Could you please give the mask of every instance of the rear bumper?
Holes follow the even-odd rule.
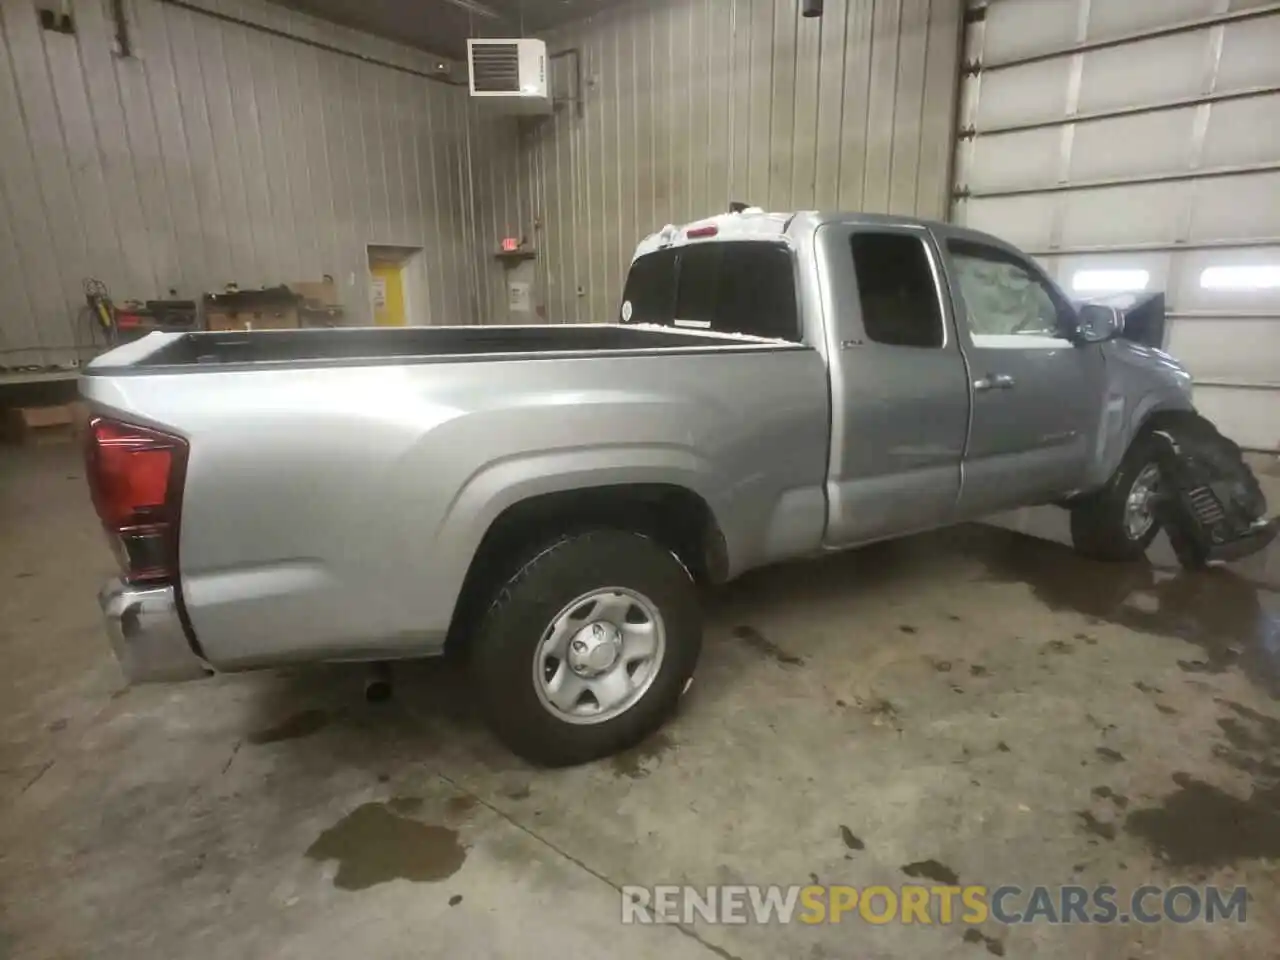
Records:
[[[191,680],[211,675],[212,669],[194,653],[181,623],[174,589],[170,587],[134,587],[114,579],[99,591],[99,601],[113,652],[127,680],[132,683]]]

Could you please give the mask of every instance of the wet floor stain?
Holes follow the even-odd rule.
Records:
[[[418,812],[423,808],[424,802],[422,798],[414,797],[396,797],[389,800],[386,805],[389,809],[398,814],[406,815]]]
[[[1095,749],[1096,754],[1105,761],[1112,763],[1117,763],[1124,762],[1126,759],[1122,753],[1109,747],[1101,746]]]
[[[446,811],[450,817],[462,817],[468,815],[477,805],[479,801],[475,796],[467,794],[461,794],[449,798],[446,804]]]
[[[1188,660],[1180,659],[1176,661],[1178,667],[1185,672],[1192,673],[1221,673],[1228,665],[1233,657],[1214,664],[1203,660]]]
[[[653,766],[669,751],[675,747],[675,743],[663,732],[659,731],[640,743],[615,755],[609,760],[615,775],[635,780],[644,778],[649,776]]]
[[[970,944],[983,944],[988,952],[996,956],[1005,956],[1004,942],[996,938],[984,935],[977,928],[968,928],[962,936],[963,941]]]
[[[882,698],[867,700],[860,698],[855,698],[856,705],[863,711],[872,716],[872,725],[879,726],[887,723],[899,732],[903,729],[902,723],[896,705],[888,699]]]
[[[848,826],[841,824],[839,828],[842,841],[845,847],[850,850],[856,850],[860,851],[865,849],[865,845],[864,841],[853,833]]]
[[[1209,868],[1223,866],[1247,859],[1280,859],[1280,786],[1255,787],[1247,798],[1242,798],[1188,774],[1175,774],[1174,781],[1179,787],[1157,806],[1132,811],[1125,820],[1125,831],[1142,839],[1170,866]]]
[[[1175,715],[1179,712],[1174,708],[1165,704],[1157,703],[1156,702],[1155,707],[1160,713],[1167,715]]]
[[[1134,681],[1132,685],[1141,692],[1148,694],[1161,694],[1163,691],[1158,687],[1139,680],[1138,681]]]
[[[1004,741],[999,741],[996,746],[996,748],[999,752],[1006,753],[1011,752],[1011,749],[1008,744]]]
[[[1105,734],[1118,728],[1114,723],[1105,723],[1097,718],[1091,713],[1085,713],[1085,719],[1089,724]],[[1116,760],[1115,751],[1109,751],[1107,755],[1108,759]],[[1122,756],[1117,755],[1119,760],[1124,760]]]
[[[1217,698],[1213,701],[1229,711],[1217,720],[1225,741],[1213,746],[1212,757],[1235,770],[1249,774],[1253,781],[1248,791],[1228,790],[1183,772],[1172,777],[1178,789],[1166,796],[1159,805],[1133,811],[1125,820],[1125,830],[1144,840],[1165,862],[1176,867],[1211,868],[1247,859],[1280,859],[1280,720],[1232,700]]]
[[[983,664],[972,664],[969,668],[969,672],[971,676],[980,678],[989,677],[991,672]]]
[[[335,825],[322,833],[306,852],[308,858],[319,861],[337,860],[338,866],[333,885],[344,890],[362,890],[397,879],[419,882],[436,882],[455,875],[467,856],[455,830],[422,822],[400,815],[408,809],[417,809],[422,803],[416,798],[396,798],[385,803],[370,802],[359,806]]]
[[[779,647],[755,628],[747,625],[741,625],[733,628],[732,633],[734,637],[742,641],[751,648],[772,658],[782,665],[791,666],[802,666],[805,662],[802,657],[789,653]]]
[[[1076,815],[1084,831],[1089,834],[1107,840],[1114,840],[1116,836],[1116,828],[1113,823],[1102,821],[1091,812],[1087,810],[1077,811]]]
[[[926,659],[935,671],[943,673],[949,673],[953,668],[952,662],[948,660],[941,660],[930,657]]]
[[[330,716],[326,711],[314,709],[297,713],[271,727],[251,733],[246,738],[250,744],[260,745],[301,738],[314,734],[329,724]]]
[[[898,626],[899,631],[905,634],[912,635],[916,634],[918,632],[916,627],[906,624]]]
[[[1100,799],[1109,800],[1115,805],[1121,809],[1127,808],[1129,801],[1126,796],[1117,793],[1108,786],[1104,785],[1094,787],[1091,791],[1091,795],[1096,798]]]
[[[462,895],[457,894],[450,896],[447,904],[451,907],[455,906],[461,903],[463,899]]]
[[[993,580],[1027,584],[1039,600],[1054,610],[1069,610],[1091,618],[1091,622],[1112,624],[1151,634],[1184,640],[1202,648],[1204,672],[1217,672],[1234,665],[1274,696],[1280,695],[1280,619],[1262,603],[1262,594],[1274,594],[1280,583],[1255,584],[1229,567],[1193,572],[1157,568],[1143,564],[1103,564],[1079,557],[1066,545],[991,526],[973,524],[937,535],[934,539],[979,559]]]
[[[911,877],[928,879],[942,884],[953,885],[957,884],[959,878],[957,873],[949,867],[932,858],[924,861],[914,862],[901,867],[902,872]]]

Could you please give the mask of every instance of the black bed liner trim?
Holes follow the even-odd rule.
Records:
[[[598,329],[578,327],[508,328],[414,328],[402,330],[262,331],[254,333],[187,334],[135,363],[113,366],[95,363],[82,372],[86,376],[124,376],[367,366],[649,356],[669,356],[811,349],[802,343],[738,340],[719,335],[602,325]],[[430,352],[392,352],[393,348],[427,347]]]

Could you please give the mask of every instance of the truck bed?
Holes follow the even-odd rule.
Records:
[[[603,353],[667,352],[800,347],[796,345],[705,331],[609,324],[496,326],[315,329],[154,334],[105,354],[86,368],[87,375],[183,371],[205,368],[225,369],[229,366],[323,366],[356,364],[403,363],[530,356]]]

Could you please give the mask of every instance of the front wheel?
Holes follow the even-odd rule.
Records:
[[[1074,504],[1070,514],[1070,525],[1073,544],[1077,552],[1090,558],[1109,561],[1133,561],[1141,558],[1159,531],[1155,508],[1159,492],[1160,472],[1156,442],[1149,433],[1143,433],[1134,440],[1107,486]]]
[[[484,618],[473,645],[472,667],[487,721],[498,736],[518,754],[532,762],[555,766],[586,762],[634,745],[658,727],[674,710],[697,661],[701,645],[701,620],[696,588],[681,561],[652,539],[625,531],[599,530],[559,538],[534,555],[501,589]]]

